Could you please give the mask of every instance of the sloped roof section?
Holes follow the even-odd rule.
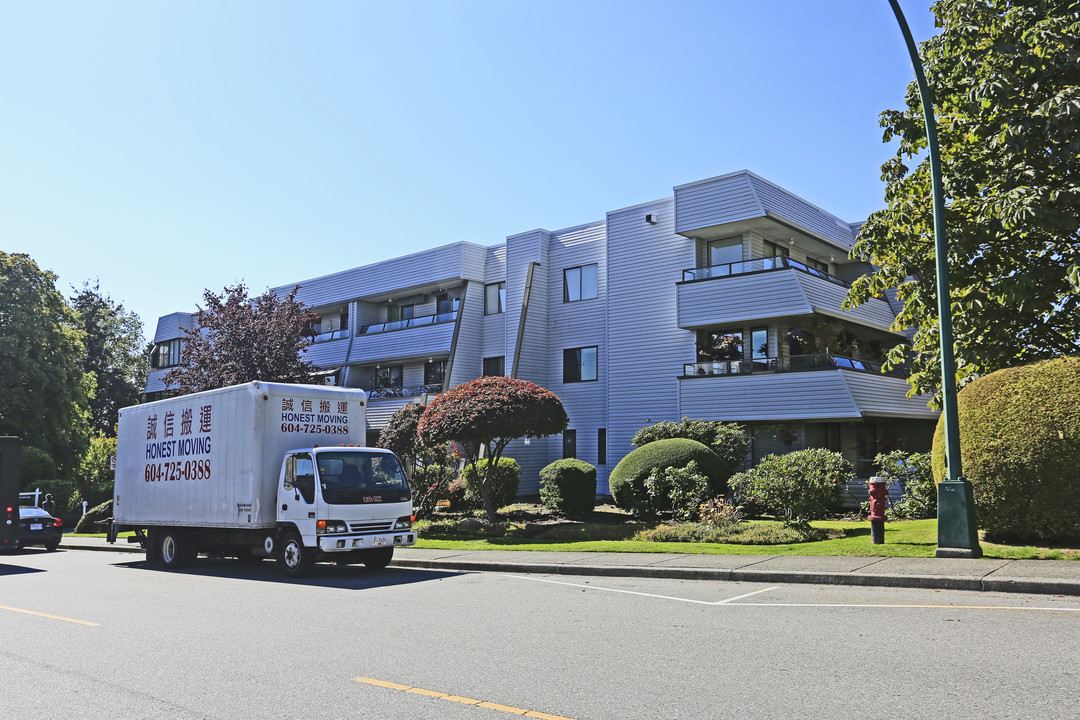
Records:
[[[777,185],[747,170],[732,173],[675,187],[677,233],[690,235],[693,231],[744,220],[769,217],[795,225],[845,248],[853,247],[858,224],[848,223]]]

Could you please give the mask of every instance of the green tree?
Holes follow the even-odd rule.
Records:
[[[99,431],[90,438],[88,449],[83,457],[79,472],[73,480],[78,495],[77,500],[84,500],[93,505],[110,498],[115,473],[110,466],[110,457],[116,454],[117,439]]]
[[[110,437],[115,436],[119,409],[137,403],[145,384],[148,367],[141,319],[101,292],[96,280],[93,288],[87,283],[69,300],[78,317],[78,324],[83,333],[84,354],[82,364],[83,370],[95,378],[95,394],[90,398],[91,428]]]
[[[993,370],[1080,351],[1080,62],[1080,2],[1073,0],[941,0],[932,5],[941,33],[921,45],[921,56],[935,102],[947,207],[946,220],[958,385]],[[860,304],[895,287],[904,305],[894,327],[914,329],[912,345],[900,344],[889,352],[887,366],[910,363],[912,392],[940,392],[940,355],[935,280],[931,181],[928,156],[912,170],[906,163],[926,149],[925,125],[915,82],[908,86],[905,109],[881,113],[885,141],[899,139],[897,155],[882,166],[888,207],[871,215],[861,230],[852,255],[873,263],[877,270],[854,283],[847,304]]]
[[[181,355],[182,364],[169,371],[163,379],[167,386],[175,386],[181,395],[259,380],[273,382],[299,383],[308,381],[317,368],[305,358],[306,349],[312,342],[314,325],[320,318],[295,299],[299,287],[280,297],[268,291],[254,300],[249,300],[246,287],[242,283],[226,289],[220,296],[206,290],[204,296],[205,307],[194,313],[195,329],[187,332]]]
[[[494,523],[497,519],[492,485],[499,460],[510,441],[523,437],[543,437],[561,432],[568,425],[568,417],[560,400],[548,390],[527,381],[503,376],[487,376],[456,386],[433,398],[419,419],[417,430],[421,442],[428,445],[456,442],[463,446],[467,463],[484,468],[479,477],[480,492],[488,520]],[[476,465],[482,449],[487,449],[489,463]]]
[[[83,349],[77,316],[55,287],[56,274],[41,269],[28,255],[0,252],[0,412],[0,435],[21,435],[26,445],[46,453],[61,477],[70,477],[76,472],[88,439],[89,399],[93,391],[93,378],[84,372],[81,365]]]

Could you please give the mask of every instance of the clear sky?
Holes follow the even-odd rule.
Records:
[[[160,314],[194,310],[203,293],[243,280],[253,292],[456,241],[493,245],[513,234],[541,227],[553,230],[603,219],[607,211],[669,196],[676,185],[748,168],[848,221],[861,220],[884,204],[880,167],[893,151],[881,142],[880,111],[900,107],[913,74],[902,36],[886,0],[370,0],[302,2],[185,0],[64,2],[2,0],[0,12],[0,250],[26,253],[59,276],[58,289],[67,296],[88,279],[141,317],[150,338]],[[901,0],[917,41],[934,34],[928,0]]]

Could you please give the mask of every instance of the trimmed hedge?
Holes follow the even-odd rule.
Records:
[[[978,524],[990,540],[1066,543],[1080,541],[1080,358],[1070,356],[993,372],[970,383],[957,394],[962,471],[973,486]],[[939,420],[932,450],[933,476],[939,481],[945,476],[943,420]]]
[[[544,467],[540,472],[540,496],[542,504],[553,512],[568,518],[579,519],[588,515],[595,505],[597,469],[592,465],[577,459],[568,458],[556,461]]]
[[[725,467],[725,481],[744,467],[749,449],[750,439],[744,427],[738,424],[718,421],[695,420],[684,416],[679,422],[664,421],[641,428],[632,439],[632,444],[636,447],[642,447],[650,442],[663,439],[683,438],[697,441],[712,449]]]
[[[698,471],[709,480],[710,490],[714,496],[723,494],[728,475],[726,466],[710,448],[694,440],[677,438],[656,440],[634,450],[624,457],[613,469],[609,478],[609,489],[617,506],[631,512],[636,516],[655,515],[662,510],[670,508],[670,502],[659,508],[653,504],[646,489],[645,481],[654,470],[665,470],[669,468],[684,468],[692,461],[697,463]]]

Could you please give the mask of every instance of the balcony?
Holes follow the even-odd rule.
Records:
[[[369,390],[369,400],[385,400],[390,399],[419,397],[426,394],[441,393],[443,388],[443,383],[429,384],[405,387],[381,388]]]
[[[678,326],[685,329],[706,329],[728,324],[735,325],[774,320],[780,318],[817,314],[829,315],[888,333],[896,314],[885,300],[875,299],[848,310],[842,309],[850,285],[839,278],[785,257],[755,259],[722,265],[684,270],[682,282],[677,283],[678,311]]]
[[[846,289],[850,288],[850,284],[843,280],[826,272],[811,267],[788,257],[778,256],[774,257],[760,258],[750,260],[707,267],[689,269],[683,271],[683,282],[721,277],[725,277],[790,268],[800,271],[838,285]]]
[[[380,333],[455,321],[457,317],[457,310],[436,314],[377,324],[362,326],[359,333],[363,335]]]
[[[907,378],[909,373],[901,369],[894,369],[883,373],[881,364],[842,356],[827,354],[812,354],[775,358],[767,358],[752,360],[717,361],[701,363],[692,363],[684,365],[682,378],[760,374],[769,373],[785,373],[841,369],[900,378]]]

